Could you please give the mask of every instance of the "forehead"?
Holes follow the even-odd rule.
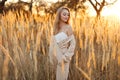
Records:
[[[63,13],[68,13],[70,12],[66,9],[64,9],[60,12]]]

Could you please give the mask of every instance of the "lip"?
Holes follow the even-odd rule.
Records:
[[[68,18],[65,18],[65,20],[68,20]]]

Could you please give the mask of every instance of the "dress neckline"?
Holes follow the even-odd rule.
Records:
[[[68,35],[64,32],[62,31],[56,34],[57,35],[61,33],[65,34],[68,38]]]

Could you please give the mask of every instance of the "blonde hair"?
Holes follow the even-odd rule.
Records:
[[[57,10],[56,19],[55,19],[54,26],[53,26],[53,33],[54,35],[58,33],[60,28],[59,26],[59,23],[60,23],[60,15],[63,9],[65,9],[68,10],[69,13],[70,13],[69,9],[67,7],[61,7]],[[69,24],[69,18],[68,21],[66,23]],[[70,17],[69,17],[70,18]]]

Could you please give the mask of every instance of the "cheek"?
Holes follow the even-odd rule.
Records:
[[[61,13],[61,17],[64,17],[63,13],[62,15]]]
[[[70,18],[68,15],[68,20]]]
[[[63,19],[64,17],[65,16],[61,15],[60,18]]]

